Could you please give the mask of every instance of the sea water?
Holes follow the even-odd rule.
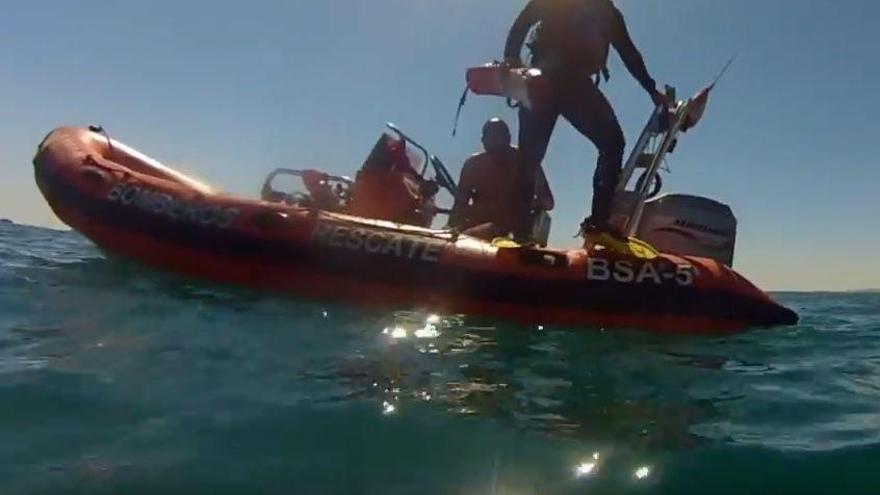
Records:
[[[669,338],[638,332],[520,326],[454,315],[370,311],[280,297],[192,281],[107,257],[79,235],[0,222],[0,494],[497,494],[502,495],[632,493],[880,493],[880,294],[774,294],[803,316],[798,327],[758,330],[734,336]]]

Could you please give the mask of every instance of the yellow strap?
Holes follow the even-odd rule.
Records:
[[[606,233],[599,233],[597,234],[588,234],[587,239],[587,245],[600,245],[614,252],[642,259],[651,260],[659,257],[659,252],[649,244],[634,237],[629,237],[626,243]],[[494,247],[502,249],[518,249],[524,246],[506,237],[494,238],[491,244]]]
[[[649,244],[632,236],[625,242],[614,237],[606,233],[591,234],[587,235],[586,243],[588,246],[595,245],[600,245],[614,252],[626,255],[633,256],[637,258],[650,260],[659,257],[659,252]]]
[[[505,249],[516,249],[522,246],[511,239],[504,237],[494,238],[491,244],[494,247]]]

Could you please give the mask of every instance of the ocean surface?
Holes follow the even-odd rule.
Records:
[[[721,337],[661,337],[645,333],[519,326],[449,315],[373,312],[301,301],[191,281],[106,256],[79,235],[12,224],[0,221],[0,494],[442,494],[483,495],[673,493],[880,494],[880,294],[784,293],[775,296],[802,314],[802,325]]]

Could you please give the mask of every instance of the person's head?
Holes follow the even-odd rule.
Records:
[[[491,153],[504,151],[510,148],[511,142],[511,133],[507,124],[502,120],[498,118],[493,118],[486,122],[483,128],[482,135],[482,142],[486,151]]]

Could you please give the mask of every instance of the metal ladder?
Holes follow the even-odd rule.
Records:
[[[658,176],[667,154],[673,152],[677,144],[679,135],[687,129],[693,98],[676,103],[671,109],[659,106],[654,110],[629,157],[621,174],[615,198],[616,214],[624,213],[629,217],[622,231],[628,236],[634,236],[638,231],[646,201],[650,199],[652,186]],[[637,169],[646,169],[634,190],[627,190],[627,186]],[[666,93],[670,100],[675,101],[675,89],[667,85]]]

